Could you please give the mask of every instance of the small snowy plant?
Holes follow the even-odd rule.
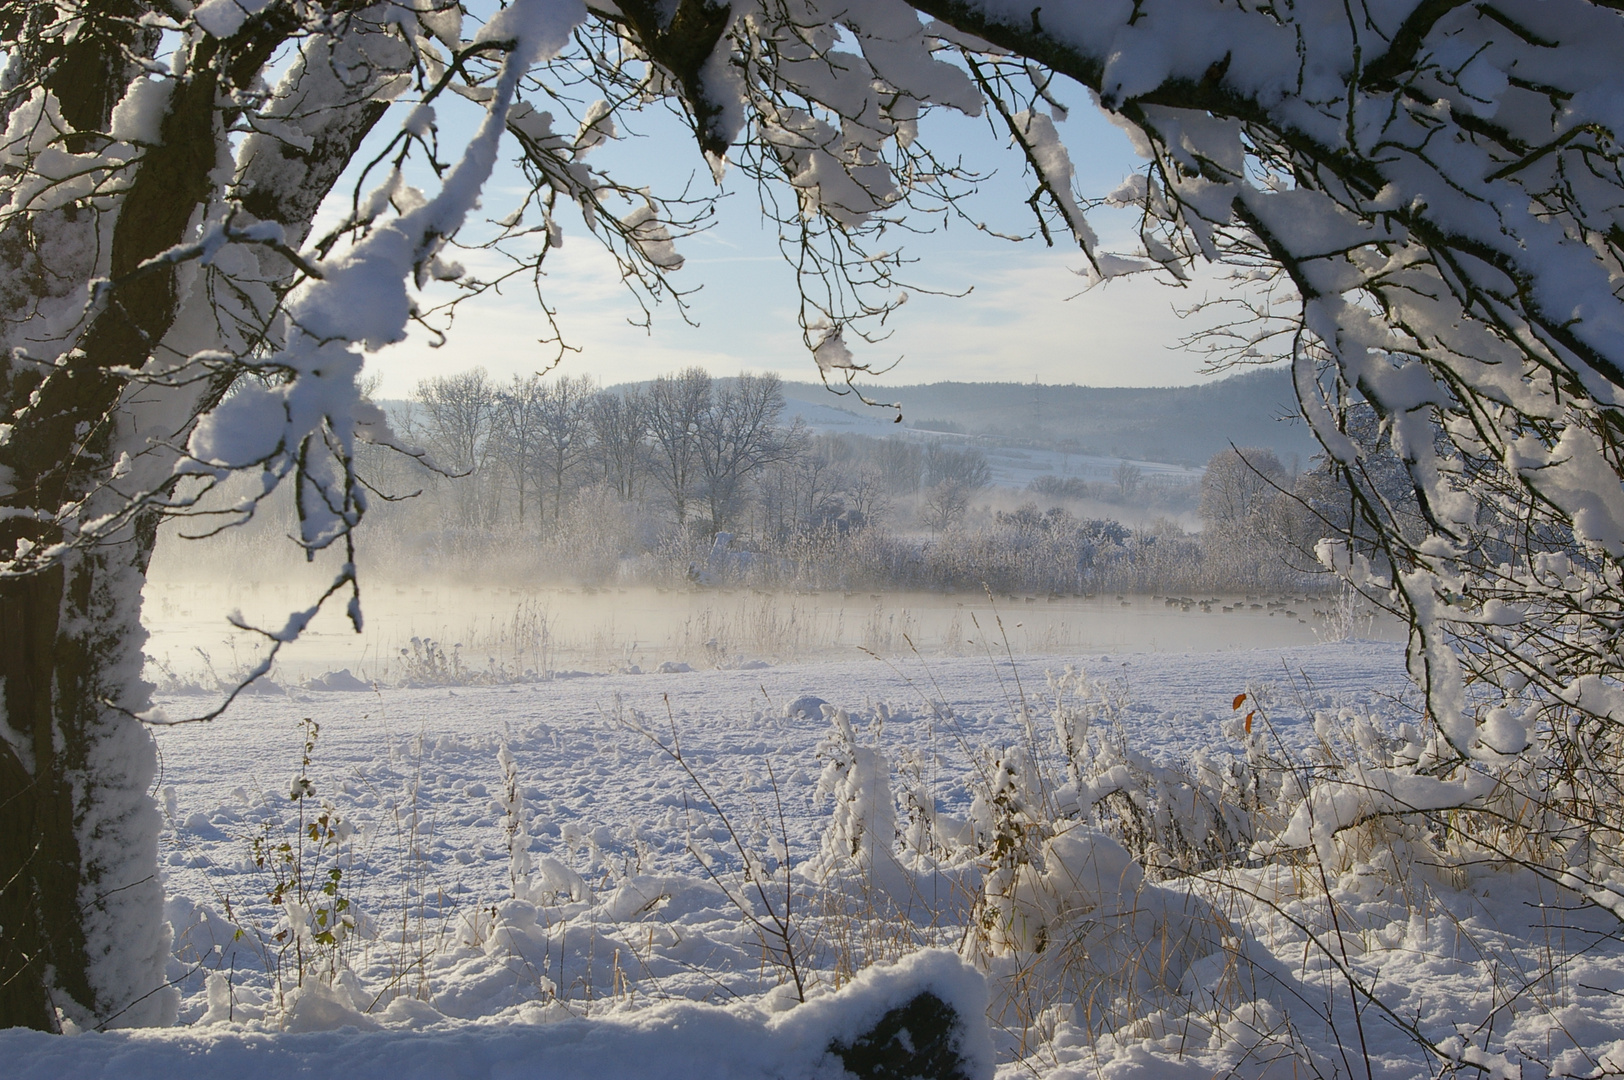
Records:
[[[504,812],[503,825],[509,858],[509,878],[513,899],[540,906],[562,894],[576,902],[591,901],[592,891],[582,876],[551,857],[534,858],[531,853],[530,812],[526,806],[518,775],[518,764],[506,744],[498,749],[498,760],[503,772],[503,789],[497,800]]]
[[[498,749],[498,760],[503,776],[502,794],[497,799],[504,812],[503,827],[509,859],[509,882],[513,897],[520,898],[529,890],[531,865],[529,855],[528,817],[519,783],[517,764],[508,746],[504,744]]]
[[[464,686],[473,681],[472,673],[462,661],[460,644],[454,644],[449,653],[442,644],[432,639],[412,636],[408,647],[398,649],[399,681],[401,685],[409,687],[448,686]]]
[[[1040,952],[1047,945],[1048,929],[1030,894],[1034,875],[1040,872],[1042,843],[1053,833],[1053,822],[1044,812],[1033,781],[1034,768],[1024,750],[984,751],[983,783],[971,806],[985,882],[974,919],[985,946],[994,953],[1015,949]]]
[[[368,926],[354,906],[345,885],[346,870],[352,867],[354,828],[330,800],[320,799],[309,772],[321,726],[308,717],[301,722],[303,744],[299,769],[289,782],[287,796],[294,806],[292,821],[265,821],[251,843],[251,859],[254,867],[270,876],[263,895],[277,914],[276,924],[266,933],[256,929],[280,1003],[285,1006],[288,993],[312,980],[332,985],[348,973],[347,948],[352,935]]]

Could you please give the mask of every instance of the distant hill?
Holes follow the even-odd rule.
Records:
[[[784,382],[788,411],[819,431],[849,432],[883,438],[907,430],[921,438],[937,432],[976,437],[1009,447],[1058,452],[1073,460],[1084,457],[1199,468],[1228,444],[1272,448],[1286,466],[1306,467],[1319,448],[1299,417],[1289,371],[1282,366],[1250,370],[1203,385],[1165,388],[1110,388],[1022,383],[941,383],[896,387],[861,387],[872,400],[902,403],[903,423],[894,425],[892,410],[865,407],[854,395],[837,396],[818,382]],[[381,402],[401,412],[411,408],[408,401]],[[1045,467],[1047,455],[1041,455],[1032,467]]]
[[[1203,385],[1166,388],[1106,388],[1010,383],[945,383],[863,389],[873,400],[901,402],[905,427],[991,437],[1011,445],[1064,450],[1085,455],[1199,466],[1227,445],[1271,447],[1289,468],[1294,458],[1304,467],[1319,448],[1299,416],[1289,370],[1281,366],[1248,371]],[[851,397],[837,398],[816,383],[785,383],[786,396],[854,413],[855,428],[889,420],[890,414],[865,408]]]

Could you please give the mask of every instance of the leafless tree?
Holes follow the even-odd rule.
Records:
[[[945,532],[961,522],[975,496],[992,482],[991,469],[985,455],[973,446],[955,448],[940,440],[930,444],[924,456],[924,466],[926,489],[920,510],[921,516],[927,525],[938,532]]]
[[[1324,572],[1312,556],[1313,540],[1304,540],[1302,503],[1292,478],[1272,450],[1261,448],[1228,448],[1211,457],[1202,478],[1199,510],[1202,518],[1201,549],[1214,579],[1231,581],[1246,589],[1272,587],[1281,581]]]
[[[422,380],[415,391],[411,430],[429,452],[435,466],[444,471],[457,523],[465,527],[487,528],[494,524],[501,501],[491,466],[496,459],[501,442],[502,416],[506,405],[483,367],[456,374]]]
[[[1123,459],[1118,464],[1113,472],[1113,479],[1117,486],[1119,499],[1125,501],[1131,499],[1137,491],[1143,476],[1143,468]]]
[[[924,471],[925,451],[918,444],[899,437],[891,437],[882,441],[876,452],[877,463],[889,491],[897,494],[914,495],[920,488]]]
[[[552,492],[552,517],[555,522],[559,520],[565,500],[568,481],[588,458],[590,447],[589,407],[594,393],[593,382],[587,376],[562,376],[544,384],[538,397],[538,414],[541,450],[539,457],[540,472],[548,482]]]
[[[856,521],[866,526],[882,524],[892,511],[892,501],[886,477],[880,467],[871,460],[852,463],[846,470],[842,490],[850,506],[850,512]]]
[[[544,439],[544,412],[542,404],[545,391],[539,375],[514,376],[512,383],[500,393],[496,425],[497,460],[515,490],[517,522],[522,531],[531,501],[530,496],[539,478]]]
[[[805,444],[805,432],[799,420],[786,430],[777,423],[785,405],[779,376],[770,373],[761,375],[743,374],[714,388],[709,406],[701,413],[697,429],[698,465],[713,534],[726,528],[740,508],[752,476],[764,468],[791,455]]]
[[[1220,451],[1209,460],[1202,478],[1200,512],[1205,530],[1229,543],[1245,543],[1259,540],[1274,528],[1282,500],[1289,501],[1289,479],[1276,454],[1268,448],[1231,448]]]
[[[602,390],[592,396],[587,412],[599,474],[607,485],[624,501],[637,498],[639,477],[647,461],[648,413],[647,395],[641,390],[634,387],[621,390]]]
[[[930,443],[924,458],[925,483],[932,486],[951,480],[972,494],[990,485],[992,481],[991,468],[985,454],[974,446],[956,448],[943,441]]]
[[[1299,479],[1295,492],[1299,502],[1299,532],[1310,551],[1320,538],[1328,536],[1343,538],[1355,553],[1383,565],[1388,553],[1360,504],[1360,490],[1377,492],[1393,512],[1392,525],[1407,542],[1418,543],[1425,536],[1427,528],[1412,480],[1403,461],[1382,436],[1381,425],[1374,409],[1366,402],[1349,402],[1338,421],[1343,432],[1360,448],[1354,466],[1358,486],[1349,486],[1345,466],[1323,455]],[[1499,558],[1509,558],[1511,553],[1501,550]]]
[[[928,527],[937,532],[947,532],[962,521],[970,505],[972,491],[960,481],[947,479],[931,486],[925,490],[920,506],[920,518]]]
[[[691,500],[701,471],[700,427],[710,404],[712,389],[711,377],[703,368],[691,367],[673,376],[660,376],[650,387],[647,402],[648,427],[654,446],[652,473],[669,498],[676,524],[680,528],[686,525]]]
[[[842,494],[846,476],[832,459],[827,438],[811,439],[805,451],[784,457],[766,470],[761,487],[758,505],[762,534],[780,541],[815,531],[836,520],[846,509]]]

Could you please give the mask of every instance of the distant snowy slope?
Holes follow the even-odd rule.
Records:
[[[852,434],[878,438],[899,437],[923,443],[940,440],[974,442],[987,456],[995,486],[1023,490],[1039,475],[1054,474],[1094,481],[1108,481],[1124,458],[1042,448],[1013,446],[975,435],[916,428],[893,422],[895,412],[863,406],[856,398],[834,398],[816,388],[794,387],[786,395],[785,421],[799,419],[811,432],[830,435]],[[1165,476],[1192,483],[1199,479],[1200,469],[1137,457],[1128,459],[1146,475]]]
[[[1063,386],[1011,383],[948,383],[863,389],[872,400],[901,403],[904,425],[891,424],[894,412],[865,406],[854,396],[836,397],[818,383],[785,383],[785,394],[810,424],[821,429],[842,429],[868,434],[886,434],[902,427],[942,427],[968,435],[990,435],[1028,446],[1055,446],[1068,442],[1074,454],[1199,467],[1229,444],[1272,448],[1289,467],[1294,456],[1304,466],[1318,447],[1299,419],[1288,370],[1268,367],[1199,386],[1138,388]]]
[[[837,397],[812,384],[788,384],[785,395],[785,419],[799,418],[809,427],[820,432],[841,432],[881,437],[902,433],[905,427],[894,422],[895,415],[893,411],[865,406],[855,397]]]

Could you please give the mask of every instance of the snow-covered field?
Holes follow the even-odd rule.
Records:
[[[1038,711],[1048,696],[1044,672],[1062,667],[1068,658],[877,660],[645,675],[589,675],[513,686],[291,692],[293,697],[252,697],[212,724],[159,729],[160,790],[173,822],[166,859],[171,893],[216,906],[252,907],[263,883],[244,866],[254,829],[268,817],[287,817],[290,779],[299,769],[306,717],[321,725],[309,772],[316,790],[362,829],[356,847],[363,911],[400,907],[403,894],[427,918],[447,917],[510,892],[499,751],[504,745],[514,757],[536,852],[580,873],[597,893],[629,874],[698,874],[701,869],[687,849],[691,822],[705,845],[729,846],[701,792],[649,736],[679,747],[700,778],[763,847],[783,832],[797,862],[816,852],[828,815],[828,800],[815,797],[819,745],[830,729],[814,707],[786,719],[785,706],[811,695],[852,712],[859,725],[886,707],[878,746],[894,761],[909,751],[927,755],[943,811],[966,815],[978,765],[965,750],[1024,739],[1017,717],[1023,696]],[[1300,719],[1308,708],[1400,691],[1401,657],[1396,645],[1350,644],[1234,653],[1096,655],[1069,659],[1091,673],[1119,682],[1130,698],[1123,712],[1128,740],[1160,759],[1173,759],[1225,741],[1220,726],[1234,695],[1260,680],[1275,683],[1282,703],[1281,731],[1296,743],[1308,738]],[[553,980],[589,999],[608,985],[587,972],[553,972]],[[751,969],[692,976],[755,989],[759,973]],[[769,769],[778,778],[785,823],[779,828]],[[188,696],[163,703],[173,713],[200,704]]]
[[[990,925],[986,869],[964,845],[990,813],[998,750],[1027,746],[1039,774],[1055,707],[1049,675],[1071,664],[1089,674],[1107,741],[1143,752],[1142,767],[1233,758],[1246,738],[1232,703],[1243,692],[1278,746],[1310,751],[1335,712],[1396,726],[1411,704],[1400,645],[1358,641],[1272,649],[1015,657],[854,658],[729,670],[583,675],[504,685],[397,688],[331,678],[333,688],[244,697],[219,721],[158,729],[165,871],[181,1027],[60,1039],[16,1031],[0,1035],[8,1076],[337,1075],[359,1078],[839,1075],[823,1049],[925,984],[962,1003],[985,991],[949,948],[986,972],[992,1051],[1000,1077],[1367,1076],[1431,1077],[1452,1057],[1470,1074],[1603,1076],[1624,1068],[1624,953],[1616,930],[1531,879],[1463,870],[1384,877],[1379,855],[1322,879],[1303,862],[1149,884],[1114,843],[1079,824],[1046,851],[1072,875],[1073,900],[1043,914],[1067,939]],[[895,851],[855,839],[854,823],[901,836]],[[160,700],[173,720],[199,708],[196,696]],[[850,714],[851,735],[831,740],[840,718],[816,699]],[[747,859],[766,889],[755,894],[740,871]],[[334,922],[356,926],[324,940]]]

